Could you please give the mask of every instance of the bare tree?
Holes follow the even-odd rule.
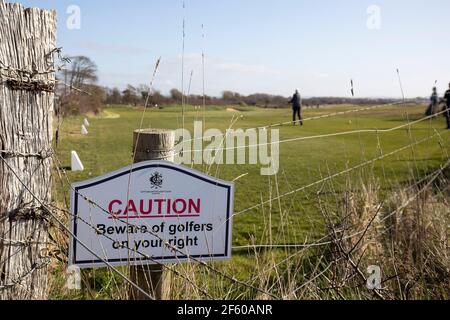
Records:
[[[172,99],[176,102],[181,102],[183,94],[182,93],[182,92],[177,89],[173,89],[170,91],[170,95]]]
[[[131,105],[135,105],[136,106],[139,102],[141,97],[138,93],[138,91],[134,86],[128,85],[126,89],[122,92],[122,102],[125,104]]]
[[[115,105],[121,104],[122,100],[122,96],[121,93],[118,88],[114,88],[109,90],[108,89],[106,102],[109,104],[117,104]]]
[[[62,71],[65,81],[70,87],[70,88],[77,87],[81,88],[85,85],[94,84],[98,80],[97,73],[98,69],[96,64],[89,58],[85,56],[75,56],[73,57],[67,58],[71,61],[70,66]]]

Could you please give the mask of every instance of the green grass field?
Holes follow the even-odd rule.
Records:
[[[209,174],[225,180],[232,180],[244,174],[248,174],[236,181],[236,196],[235,211],[239,212],[269,199],[297,189],[356,165],[396,150],[438,133],[436,137],[365,167],[358,172],[373,172],[384,189],[395,186],[434,169],[447,158],[448,138],[444,119],[440,117],[387,133],[364,133],[284,143],[280,144],[280,168],[278,176],[260,176],[260,167],[252,165],[212,165]],[[63,166],[70,166],[70,150],[77,150],[86,168],[82,173],[68,173],[70,180],[74,182],[98,176],[128,165],[132,162],[132,131],[139,128],[143,111],[139,108],[112,107],[106,109],[102,115],[90,118],[89,136],[81,136],[80,131],[83,116],[66,119],[62,127],[61,142],[58,152]],[[302,137],[364,129],[390,129],[423,118],[424,106],[408,107],[390,106],[382,108],[322,119],[307,121],[303,127],[289,125],[273,128],[280,130],[280,140]],[[210,107],[205,114],[188,107],[185,117],[185,127],[192,131],[194,120],[202,120],[205,115],[207,128],[218,128],[224,132],[230,125],[233,117],[242,116],[235,124],[233,128],[249,128],[284,122],[291,120],[291,111],[287,109],[270,109],[244,108],[239,114],[220,107]],[[281,204],[274,202],[274,210],[289,208],[293,229],[291,242],[302,241],[306,234],[314,234],[318,227],[315,215],[314,200],[309,199],[320,189],[320,185],[281,199]],[[145,115],[143,128],[182,128],[181,107],[170,106],[160,110],[148,110]],[[260,210],[254,210],[235,218],[233,245],[246,245],[262,225]],[[304,111],[304,119],[356,108],[351,106],[336,106]],[[334,189],[345,190],[345,181],[348,175],[333,179]],[[209,165],[194,167],[207,173]]]
[[[431,138],[425,142],[409,148],[371,164],[295,193],[265,205],[264,210],[258,208],[237,216],[234,221],[233,236],[233,246],[244,246],[252,243],[297,244],[323,237],[323,220],[319,213],[317,195],[332,204],[338,201],[341,194],[349,188],[349,182],[356,182],[365,177],[375,177],[386,196],[390,189],[418,179],[435,169],[447,159],[449,150],[448,135],[443,116],[386,133],[358,133],[341,136],[319,138],[310,140],[288,142],[280,144],[280,170],[277,176],[260,176],[260,166],[246,165],[213,165],[210,169],[211,175],[227,180],[233,180],[239,176],[246,175],[236,181],[235,213],[260,203],[308,185],[329,176],[414,143],[423,139]],[[63,166],[70,166],[70,150],[76,150],[87,169],[81,173],[68,172],[69,179],[74,182],[95,177],[131,164],[132,160],[132,142],[133,130],[139,129],[143,108],[119,107],[107,107],[100,116],[90,116],[89,136],[81,136],[80,129],[84,116],[72,117],[65,120],[61,128],[61,141],[57,152]],[[280,139],[285,140],[294,138],[366,129],[389,129],[424,118],[425,106],[388,106],[380,108],[305,122],[303,127],[289,125],[273,128],[280,130]],[[289,121],[292,115],[290,109],[274,109],[240,108],[239,112],[233,112],[221,107],[208,107],[206,114],[188,107],[185,117],[185,128],[192,130],[194,120],[206,119],[206,127],[226,131],[234,117],[239,117],[233,128],[249,128]],[[176,129],[182,127],[181,107],[168,105],[161,110],[146,110],[143,128],[163,128]],[[221,263],[243,279],[247,279],[246,269],[252,269],[252,259],[248,259],[245,251],[237,250],[231,263]],[[355,106],[333,106],[324,108],[304,111],[304,118],[309,118],[359,108]],[[60,185],[55,196],[58,201],[68,201],[69,189]],[[208,165],[194,167],[201,171],[208,172]],[[269,224],[271,232],[267,232]]]

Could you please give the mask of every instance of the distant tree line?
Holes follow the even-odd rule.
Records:
[[[251,94],[246,96],[232,91],[224,91],[220,97],[193,95],[185,96],[185,103],[192,105],[202,105],[204,98],[206,105],[213,105],[226,106],[231,105],[248,106],[252,106],[264,108],[290,108],[289,101],[290,97],[260,93]],[[136,86],[128,85],[126,89],[121,92],[118,88],[110,89],[106,88],[106,103],[116,105],[143,105],[147,99],[148,87],[144,85]],[[323,105],[342,104],[348,104],[369,105],[394,101],[393,99],[378,99],[356,98],[328,97],[315,97],[303,99],[303,104],[307,107],[314,107]],[[157,91],[153,93],[149,101],[150,106],[181,103],[182,99],[182,92],[177,89],[172,89],[168,95],[164,95]]]
[[[99,113],[105,105],[120,105],[143,106],[148,99],[148,107],[160,106],[170,104],[180,104],[184,98],[181,91],[173,88],[167,96],[158,91],[153,91],[151,97],[148,98],[149,87],[145,85],[128,85],[125,89],[107,88],[97,85],[98,75],[97,77],[98,68],[92,60],[84,56],[66,57],[69,63],[58,75],[58,88],[59,106],[57,111],[64,115],[68,115],[91,112]],[[289,108],[289,97],[260,93],[244,95],[231,91],[224,91],[220,97],[196,95],[185,96],[184,100],[187,104],[200,106],[204,103],[208,105],[231,106],[249,106],[265,108]],[[369,105],[387,103],[394,100],[383,99],[345,98],[339,97],[316,97],[303,99],[304,106],[314,108],[325,105],[340,104],[348,104]]]

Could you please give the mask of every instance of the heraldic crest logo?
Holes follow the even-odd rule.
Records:
[[[150,182],[153,190],[154,189],[158,189],[162,188],[163,182],[163,176],[159,172],[154,172],[150,178]]]

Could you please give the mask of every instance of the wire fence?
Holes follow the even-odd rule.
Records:
[[[220,277],[234,286],[255,292],[261,296],[273,299],[281,299],[296,295],[300,291],[326,274],[340,259],[329,264],[319,272],[313,275],[301,285],[290,291],[288,295],[284,294],[278,295],[273,293],[275,284],[268,288],[254,284],[261,278],[257,274],[249,281],[244,281],[231,274],[216,267],[212,264],[190,257],[189,252],[182,250],[162,239],[159,235],[147,230],[150,235],[163,241],[168,249],[181,256],[187,256],[191,261],[204,268],[206,273],[214,278],[214,275]],[[446,138],[436,131],[433,135],[412,143],[380,156],[335,173],[307,185],[302,186],[286,193],[271,197],[270,199],[242,210],[233,215],[236,216],[253,211],[257,209],[262,210],[267,205],[311,188],[328,183],[339,177],[344,176],[382,160],[438,138],[444,142]],[[79,241],[67,226],[67,222],[63,221],[57,214],[64,216],[66,220],[77,219],[96,231],[96,226],[75,216],[68,210],[43,201],[32,194],[36,202],[48,215],[46,219],[55,222],[60,231],[75,238],[77,242],[103,262],[110,272],[122,279],[125,283],[142,291],[139,284],[132,282],[129,277],[117,268],[109,264],[107,260],[89,249],[89,245]],[[264,273],[269,273],[270,270],[277,270],[282,265],[292,260],[306,251],[321,248],[326,248],[336,243],[337,241],[329,234],[316,241],[290,244],[251,244],[233,247],[233,251],[254,251],[256,256],[260,250],[281,250],[296,251],[269,268],[264,269]],[[130,252],[156,264],[162,265],[165,271],[170,273],[187,283],[203,297],[209,299],[217,298],[203,285],[199,284],[189,273],[180,266],[162,264],[138,250],[126,247]],[[379,130],[365,129],[354,131],[307,137],[299,137],[282,141],[284,143],[361,133],[374,133],[391,132],[410,127],[439,115],[427,117],[392,128]],[[406,207],[440,177],[449,164],[448,162],[435,172],[422,179],[427,181],[426,187],[416,191],[400,208],[385,216],[383,221],[385,221]],[[41,159],[52,158],[59,170],[61,163],[54,150],[32,154],[22,154],[9,152],[2,150],[0,159],[6,166],[12,169],[8,164],[8,157],[37,157]],[[38,243],[32,241],[26,242],[5,238],[5,234],[10,234],[12,230],[8,230],[0,238],[2,244],[12,247],[18,247],[16,253]],[[14,281],[0,287],[3,290],[13,286],[20,285],[22,279],[28,276],[36,270],[48,266],[53,259],[49,258],[44,262],[34,266],[31,270]],[[359,237],[364,238],[370,227],[366,229],[343,237],[338,241],[346,241]],[[65,171],[57,171],[61,185],[72,187]],[[136,228],[141,228],[122,219],[114,217],[117,222]],[[108,215],[112,214],[90,199],[85,199]],[[321,117],[326,118],[347,114],[347,110],[345,113],[334,113]],[[16,173],[12,172],[27,191],[31,192]],[[115,240],[103,234],[98,236],[111,241]],[[150,299],[154,298],[149,292],[141,292]],[[367,111],[368,107],[356,110]],[[51,243],[40,243],[47,246]]]
[[[14,289],[32,291],[28,279],[38,272],[50,269],[52,287],[69,297],[74,293],[64,291],[64,285],[53,283],[59,279],[68,280],[64,271],[69,263],[69,237],[104,264],[103,270],[85,270],[81,275],[86,296],[93,298],[108,296],[113,299],[128,299],[130,287],[153,301],[156,297],[154,292],[143,289],[151,287],[151,265],[160,266],[165,273],[172,276],[171,298],[226,299],[325,299],[363,298],[394,299],[433,297],[449,299],[450,287],[446,279],[450,278],[448,227],[450,185],[448,143],[448,132],[440,132],[432,121],[450,111],[443,111],[411,121],[408,116],[405,123],[387,128],[367,128],[310,135],[296,134],[280,141],[229,147],[224,143],[241,117],[233,115],[226,132],[220,135],[182,140],[160,160],[169,158],[181,147],[179,154],[204,152],[184,147],[189,143],[201,140],[221,139],[220,145],[213,150],[216,156],[226,151],[264,147],[280,144],[290,147],[298,143],[328,142],[358,136],[362,155],[365,147],[361,135],[377,137],[376,151],[378,155],[367,160],[364,155],[358,163],[333,170],[327,165],[327,173],[304,183],[289,183],[288,179],[280,181],[280,174],[268,179],[267,190],[260,189],[260,201],[251,203],[246,190],[239,190],[248,202],[231,215],[244,225],[235,227],[242,229],[232,248],[235,257],[231,262],[219,263],[197,258],[186,248],[180,248],[146,226],[131,223],[129,219],[117,217],[96,201],[73,189],[71,179],[63,168],[57,148],[25,152],[21,145],[8,151],[0,140],[0,161],[10,183],[19,186],[16,198],[33,199],[9,212],[0,212],[0,293]],[[138,248],[122,244],[120,248],[127,251],[128,267],[116,267],[109,260],[104,244],[115,243],[114,237],[101,233],[93,222],[76,215],[68,208],[67,192],[73,192],[115,223],[137,230],[160,241],[165,249],[173,253],[178,263],[166,264]],[[53,94],[59,84],[75,92],[92,95],[83,89],[52,77],[65,66],[54,66],[55,55],[66,64],[67,60],[61,57],[61,48],[55,48],[45,55],[44,66],[40,71],[33,65],[15,69],[0,60],[0,80],[12,90],[23,90]],[[17,161],[27,165],[32,160],[41,164],[53,162],[54,199],[44,199],[36,194],[30,183],[13,165]],[[389,174],[383,160],[400,156],[409,151],[413,159],[405,160],[411,175],[409,183],[397,178],[392,168],[397,185],[384,195],[372,169],[379,162],[385,179]],[[348,115],[357,117],[386,109],[397,115],[395,107],[416,104],[405,99],[400,73],[397,69],[403,101],[341,110],[309,117],[301,121],[321,124],[327,119],[339,120]],[[183,0],[181,75],[181,115],[176,114],[177,120],[185,130],[186,118],[185,54],[187,31],[186,5]],[[136,145],[132,155],[135,160],[141,132],[148,117],[148,108],[155,93],[154,86],[161,62],[161,57],[155,65],[140,119]],[[380,135],[406,130],[409,141],[386,153],[381,146]],[[441,164],[430,172],[426,165],[419,170],[416,149],[425,146],[439,156]],[[73,221],[80,222],[96,235],[102,252],[98,252],[88,243],[80,239],[69,227]],[[39,252],[15,277],[4,280],[5,271],[14,269],[13,259],[25,251]],[[49,238],[42,242],[30,225],[26,239],[15,234],[25,219],[44,226]],[[204,42],[201,57],[203,130],[206,130],[206,51]],[[381,264],[387,275],[370,290],[361,290],[371,282],[365,267]],[[131,276],[132,258],[142,262],[146,277],[143,284]],[[257,131],[286,127],[299,121],[283,121],[240,129]],[[418,140],[411,134],[412,128],[428,121],[427,136]],[[299,214],[298,207],[307,206],[296,198],[300,194],[311,203],[315,215]],[[213,161],[203,171],[218,178],[221,168],[219,164],[213,173]],[[194,75],[192,70],[187,90],[189,96]],[[130,195],[132,163],[128,182],[127,199]],[[239,171],[236,182],[250,175]],[[202,41],[205,41],[205,28],[202,23]],[[191,263],[183,263],[179,257],[186,257]],[[430,160],[432,154],[426,154],[425,163]],[[57,135],[61,129],[61,120],[58,124]],[[301,223],[310,223],[308,228]]]
[[[49,267],[55,259],[64,264],[68,262],[67,238],[71,237],[80,245],[104,264],[117,292],[123,291],[123,286],[117,282],[116,277],[148,298],[155,299],[153,293],[144,291],[141,283],[137,283],[122,269],[114,266],[109,262],[105,250],[102,255],[91,249],[90,245],[80,240],[67,225],[75,219],[87,226],[101,239],[111,242],[116,240],[106,234],[100,234],[93,223],[74,215],[68,208],[68,203],[56,205],[38,197],[10,164],[11,159],[36,159],[43,162],[51,159],[56,166],[55,175],[62,190],[70,189],[117,223],[140,230],[162,242],[167,250],[171,251],[176,257],[186,257],[193,263],[189,267],[179,263],[171,265],[164,264],[138,249],[125,246],[121,249],[128,250],[128,256],[157,265],[196,292],[204,299],[226,298],[234,292],[252,292],[259,298],[282,299],[298,297],[299,293],[324,277],[331,277],[328,282],[340,272],[335,270],[344,260],[353,270],[350,276],[345,273],[342,282],[346,283],[355,276],[366,282],[364,274],[351,256],[375,227],[375,221],[386,201],[381,201],[362,230],[353,230],[360,223],[354,220],[348,225],[339,225],[346,222],[348,217],[340,217],[336,223],[336,217],[331,216],[317,192],[317,203],[330,232],[314,241],[300,241],[290,244],[288,211],[293,208],[283,209],[280,200],[290,198],[293,202],[296,195],[316,187],[322,188],[328,184],[332,194],[335,194],[336,206],[335,210],[339,210],[339,200],[334,188],[337,179],[363,170],[371,165],[409,150],[414,151],[415,147],[438,140],[444,159],[449,159],[446,147],[448,136],[437,131],[430,121],[447,112],[444,110],[433,115],[424,117],[390,128],[366,128],[306,136],[301,135],[279,141],[229,147],[224,143],[239,117],[234,116],[226,133],[222,135],[182,140],[181,145],[203,139],[222,138],[220,146],[214,150],[216,155],[225,151],[293,143],[366,134],[377,134],[379,156],[327,175],[316,181],[294,187],[288,192],[280,193],[278,179],[274,180],[276,191],[272,195],[272,185],[268,186],[270,190],[269,198],[234,213],[232,218],[251,213],[262,213],[264,220],[264,228],[259,245],[254,238],[248,244],[233,246],[234,253],[246,252],[256,264],[254,276],[243,280],[230,269],[192,257],[188,249],[181,249],[151,230],[132,223],[127,219],[119,219],[93,200],[74,190],[66,171],[60,170],[62,166],[56,150],[38,150],[34,152],[25,152],[14,150],[0,150],[0,160],[26,192],[32,197],[33,201],[8,214],[2,214],[1,221],[16,219],[21,215],[41,221],[60,234],[44,242],[35,241],[32,234],[27,240],[14,240],[14,231],[20,224],[12,224],[0,233],[0,244],[11,252],[0,262],[0,266],[8,265],[9,259],[32,247],[44,246],[40,259],[33,263],[30,269],[9,282],[0,285],[0,291],[23,285],[22,281],[38,270]],[[415,142],[410,135],[410,143],[387,153],[382,151],[379,135],[411,128],[426,121],[430,122],[431,135]],[[450,163],[446,161],[439,169],[423,178],[417,177],[415,182],[409,188],[413,193],[394,210],[386,213],[377,223],[384,223],[405,210],[414,201],[425,194],[443,175]],[[303,119],[304,122],[336,118],[349,115],[357,116],[364,113],[414,103],[403,99],[403,101],[328,113]],[[0,76],[8,81],[23,77],[30,79],[40,75],[54,74],[59,69],[50,64],[47,70],[37,72],[32,68],[13,69],[0,61]],[[146,118],[147,109],[154,94],[154,84],[161,61],[160,57],[155,65],[140,122],[138,140]],[[182,55],[182,127],[185,128],[186,112],[184,65],[184,55],[186,32],[186,16],[183,20]],[[205,49],[202,53],[203,122],[206,126]],[[305,264],[304,259],[318,259],[307,277],[298,278],[299,267]],[[298,121],[285,121],[254,127],[248,127],[241,130],[264,130],[294,124]],[[279,223],[279,238],[285,239],[284,243],[275,243],[272,232],[274,211],[277,211]],[[60,81],[54,81],[49,84],[54,87],[57,82],[85,95],[89,93]],[[231,285],[231,289],[218,296],[218,286]],[[391,232],[394,226],[389,226],[375,236],[379,237]],[[179,154],[204,152],[200,150],[182,149]],[[384,298],[382,291],[378,288],[372,292],[377,298]],[[202,281],[198,281],[195,268],[202,268]],[[55,49],[48,55],[61,54],[61,49]],[[340,295],[337,289],[345,287],[342,283],[332,288]],[[207,285],[207,279],[213,278],[214,285]],[[338,254],[332,261],[323,262],[329,257]],[[188,92],[191,88],[193,73],[191,72]],[[131,179],[128,181],[128,198],[130,194]],[[212,162],[206,170],[209,175],[212,169]],[[201,38],[205,38],[203,24]],[[284,251],[281,258],[273,258]],[[137,151],[137,142],[133,154],[134,158]],[[284,277],[295,279],[286,282]],[[219,174],[219,165],[214,175]],[[236,180],[248,174],[241,174]],[[49,250],[52,246],[58,249]],[[169,154],[160,159],[166,159]],[[147,286],[150,281],[147,277]]]

